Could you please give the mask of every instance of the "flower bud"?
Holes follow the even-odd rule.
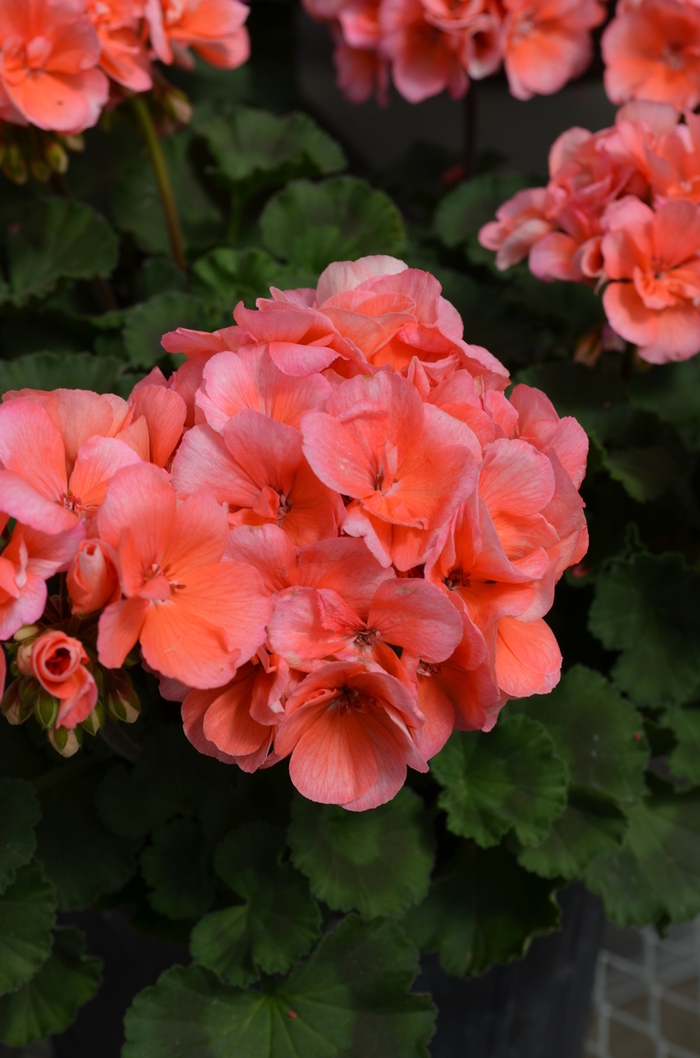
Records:
[[[14,680],[7,689],[3,697],[1,708],[7,722],[13,726],[17,726],[25,722],[32,713],[32,705],[23,702],[20,693],[19,680]]]
[[[23,643],[36,637],[39,633],[39,627],[36,625],[25,625],[14,634],[13,638],[16,642]]]
[[[108,681],[106,702],[109,715],[116,720],[127,723],[132,723],[137,720],[141,712],[140,702],[129,678],[125,675],[109,675],[112,677]]]
[[[52,171],[63,174],[67,171],[69,164],[68,154],[62,145],[55,140],[50,142],[45,149],[45,157]]]
[[[85,139],[83,134],[71,134],[62,136],[63,141],[68,149],[74,152],[81,153],[85,151]]]
[[[170,86],[164,98],[164,109],[177,123],[188,125],[192,117],[193,109],[191,104],[185,93]]]
[[[72,610],[73,614],[88,614],[100,609],[119,598],[120,592],[118,572],[112,556],[111,548],[98,539],[87,539],[82,541],[67,573],[66,583],[73,603]]]
[[[73,756],[78,750],[82,744],[82,731],[79,727],[69,730],[64,728],[51,730],[47,733],[49,741],[53,747],[62,757],[67,758]]]
[[[18,145],[13,143],[8,146],[2,165],[2,171],[7,178],[17,185],[22,185],[26,183],[28,178],[28,168],[25,160]]]
[[[51,175],[51,169],[50,165],[44,157],[33,157],[30,162],[30,167],[33,177],[40,182],[45,183],[48,181]]]
[[[33,709],[35,717],[42,728],[47,729],[53,728],[58,717],[59,703],[58,699],[48,693],[40,686],[35,683],[26,685],[33,690]],[[22,699],[26,701],[24,692],[21,692]]]
[[[87,734],[94,736],[104,724],[105,720],[105,708],[99,700],[90,714],[80,725]]]
[[[32,675],[31,663],[32,643],[22,643],[17,650],[15,662],[18,672],[23,675],[28,676]]]
[[[87,718],[94,708],[97,700],[97,686],[94,678],[86,666],[88,656],[81,642],[61,631],[56,630],[42,634],[32,645],[30,662],[33,675],[48,694],[60,699],[60,706],[55,724],[59,727],[73,728]]]

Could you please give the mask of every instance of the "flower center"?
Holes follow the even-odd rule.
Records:
[[[62,504],[64,508],[74,513],[79,513],[83,506],[81,498],[74,495],[69,488],[63,495]]]
[[[435,676],[440,675],[442,669],[441,665],[428,663],[421,660],[417,667],[417,673],[424,676]]]
[[[355,637],[355,642],[361,645],[369,647],[381,636],[377,629],[366,629],[358,632]]]
[[[661,56],[662,61],[672,70],[678,70],[684,67],[684,60],[682,52],[682,45],[678,44],[667,44]]]
[[[44,663],[45,667],[52,675],[57,677],[64,674],[71,664],[71,656],[69,651],[64,646],[54,651],[53,655],[46,659]]]
[[[356,688],[344,686],[338,689],[338,695],[333,704],[340,712],[342,716],[349,711],[365,713],[377,708],[379,704],[375,698]]]
[[[456,569],[451,571],[449,575],[444,579],[444,583],[448,590],[453,591],[462,588],[470,588],[470,577],[461,569]]]

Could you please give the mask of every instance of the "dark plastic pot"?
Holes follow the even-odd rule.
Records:
[[[575,883],[563,890],[558,897],[563,914],[563,927],[556,933],[533,941],[524,958],[504,967],[494,967],[481,977],[467,980],[447,975],[441,968],[435,955],[424,960],[422,973],[414,987],[416,991],[430,991],[438,1009],[437,1032],[430,1046],[431,1058],[580,1058],[588,1019],[597,957],[602,941],[605,920],[601,901],[587,891],[583,883]]]

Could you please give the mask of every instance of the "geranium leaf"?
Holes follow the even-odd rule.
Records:
[[[317,275],[334,260],[351,260],[368,254],[397,254],[405,245],[405,234],[399,210],[384,193],[373,189],[364,181],[351,177],[338,177],[315,184],[305,180],[295,181],[278,193],[268,202],[260,218],[261,231],[266,248],[282,260]]]
[[[607,649],[622,651],[612,669],[613,680],[639,706],[659,707],[682,704],[692,699],[700,688],[700,573],[686,568],[682,555],[668,554],[657,556],[636,553],[628,562],[616,562],[597,578],[595,598],[589,614],[589,627]]]
[[[152,843],[143,850],[140,860],[142,873],[146,881],[154,889],[149,894],[149,901],[155,910],[174,919],[192,919],[204,914],[212,905],[215,893],[210,874],[206,845],[200,825],[192,820],[174,819],[156,830],[152,836]]]
[[[34,828],[41,816],[41,808],[37,797],[31,785],[21,780],[2,777],[0,781],[0,802],[2,809],[0,816],[0,894],[14,881],[17,869],[30,862],[36,847]]]
[[[314,275],[300,273],[279,263],[263,250],[251,248],[239,251],[228,247],[218,247],[202,257],[193,265],[193,289],[221,319],[222,324],[230,325],[233,308],[242,299],[249,309],[254,307],[257,297],[270,297],[270,287],[274,285],[282,289],[315,286],[316,279]]]
[[[490,174],[481,174],[461,183],[441,199],[435,216],[434,227],[435,234],[446,247],[453,248],[464,245],[469,258],[476,263],[494,264],[494,253],[480,246],[477,234],[483,225],[493,220],[497,209],[517,192],[527,187],[527,181],[519,176],[494,176]]]
[[[672,708],[666,713],[664,719],[673,731],[677,739],[678,743],[669,755],[668,766],[671,774],[681,779],[700,784],[700,708]]]
[[[434,859],[435,841],[430,817],[419,797],[405,787],[392,801],[375,809],[360,813],[349,812],[338,806],[320,805],[298,797],[293,802],[288,841],[292,851],[292,863],[308,877],[313,893],[331,908],[343,911],[357,909],[365,918],[379,915],[398,916],[426,894]]]
[[[559,923],[560,911],[554,899],[552,883],[526,871],[504,847],[482,850],[474,842],[462,843],[456,859],[444,876],[435,880],[426,899],[408,911],[403,922],[409,936],[423,952],[438,951],[443,969],[452,974],[481,974],[494,962],[505,963],[522,956],[531,937],[553,931]]]
[[[227,983],[243,985],[257,978],[260,970],[268,974],[287,972],[300,957],[308,953],[318,936],[321,924],[320,910],[310,894],[307,880],[287,863],[280,862],[284,847],[284,832],[263,823],[251,823],[232,831],[216,849],[215,866],[217,873],[237,895],[245,901],[245,905],[215,912],[205,917],[193,930],[191,946],[193,957],[216,971]]]
[[[521,713],[543,724],[553,739],[557,752],[567,766],[571,784],[590,788],[624,805],[632,803],[645,795],[644,771],[649,753],[639,713],[601,674],[582,666],[574,666],[549,694],[510,701],[507,706],[508,714]]]
[[[528,870],[545,877],[575,879],[598,854],[619,848],[627,831],[627,819],[615,802],[586,788],[575,787],[570,789],[567,808],[561,816],[553,822],[549,832],[540,845],[523,848],[518,857],[520,863]]]
[[[151,165],[147,158],[140,158],[129,162],[124,168],[111,200],[111,213],[117,229],[132,235],[139,249],[150,254],[170,254],[170,245],[163,211]],[[182,132],[161,139],[161,144],[170,176],[184,238],[188,247],[204,249],[216,241],[221,234],[222,216],[196,177],[188,156],[192,138],[192,133]]]
[[[213,1058],[319,1058],[427,1058],[427,1043],[435,1027],[431,997],[408,992],[418,970],[417,951],[396,925],[387,921],[364,922],[351,915],[323,939],[311,957],[282,981],[268,979],[262,991],[225,985],[213,973],[199,966],[172,969],[162,975],[156,987],[139,994],[125,1018],[127,1042],[121,1056],[127,1058]]]
[[[655,366],[653,371],[644,372],[636,371],[630,381],[629,387],[630,397],[634,406],[657,415],[662,421],[670,423],[676,427],[686,445],[692,449],[700,448],[700,362],[695,358],[686,361]]]
[[[438,803],[447,813],[447,827],[456,834],[472,838],[483,847],[495,846],[504,834],[512,827],[523,844],[536,844],[544,838],[552,822],[563,812],[566,805],[567,776],[565,767],[555,750],[554,742],[542,725],[525,716],[504,719],[490,732],[455,732],[445,747],[431,762],[431,769],[443,788]]]
[[[217,164],[212,173],[244,199],[266,187],[279,186],[299,177],[328,175],[344,168],[347,161],[340,146],[307,115],[300,113],[277,116],[267,111],[239,106],[224,115],[215,116],[196,124],[196,131],[203,136]]]
[[[106,220],[88,206],[57,198],[34,202],[22,211],[13,226],[6,243],[9,273],[9,297],[17,304],[21,304],[31,297],[42,296],[54,289],[60,279],[88,279],[96,276],[107,277],[117,265],[118,239]]]
[[[518,374],[516,381],[541,389],[549,396],[561,416],[571,415],[576,417],[589,435],[595,437],[600,444],[604,444],[610,437],[624,429],[631,419],[632,411],[622,382],[614,375],[592,370],[581,364],[568,362],[564,363],[550,363],[526,368]]]
[[[620,925],[643,924],[663,916],[674,922],[685,921],[700,913],[700,790],[685,794],[657,794],[628,809],[629,828],[621,850],[602,854],[592,861],[584,875],[587,886],[603,898],[607,916]]]
[[[142,304],[135,307],[128,313],[123,334],[124,345],[133,366],[149,368],[166,354],[161,344],[162,334],[180,327],[184,327],[199,330],[206,330],[209,326],[209,318],[204,304],[198,297],[171,291],[156,295]]]
[[[65,1030],[75,1018],[78,1008],[90,1000],[99,986],[102,962],[98,959],[84,956],[84,935],[73,927],[56,927],[53,932],[53,944],[51,953],[36,974],[17,991],[0,997],[0,1039],[11,1047],[23,1047],[34,1041]]]
[[[53,887],[46,879],[40,863],[34,861],[17,870],[15,879],[0,897],[0,994],[13,991],[34,975],[50,954],[52,940],[51,931],[54,924],[56,905],[56,897]]]
[[[112,392],[115,384],[125,369],[125,363],[113,357],[97,357],[88,353],[60,354],[47,352],[31,354],[8,361],[0,361],[0,393],[25,388],[51,390],[58,388],[81,388],[100,393]]]
[[[100,823],[94,805],[98,777],[93,773],[88,773],[49,789],[41,796],[42,818],[37,828],[37,856],[44,866],[47,876],[56,889],[59,909],[65,911],[90,905],[100,894],[116,892],[126,884],[137,870],[134,852],[135,843],[116,836]]]

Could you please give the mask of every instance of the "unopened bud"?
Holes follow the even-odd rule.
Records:
[[[101,702],[98,701],[94,708],[87,718],[80,725],[85,732],[90,735],[95,736],[102,726],[104,726],[105,718],[105,709]]]
[[[19,673],[26,676],[32,676],[31,663],[32,644],[22,643],[17,650],[16,659],[16,666]]]
[[[40,182],[45,183],[48,181],[51,175],[51,167],[45,158],[34,157],[30,161],[30,167],[33,177]]]
[[[106,702],[109,715],[114,719],[126,723],[132,723],[137,720],[141,712],[140,702],[131,682],[126,675],[114,676],[108,682]]]
[[[192,117],[193,109],[191,104],[184,92],[171,88],[168,92],[164,101],[166,110],[174,120],[182,124],[189,124]]]
[[[18,726],[26,721],[32,713],[32,706],[23,702],[20,695],[19,680],[14,680],[8,687],[2,699],[2,711],[7,721],[13,726]]]
[[[51,728],[55,725],[58,716],[59,704],[58,699],[47,693],[36,681],[29,685],[32,694],[34,715],[41,727],[46,729]],[[21,692],[22,700],[26,702],[26,695],[23,688]]]
[[[72,134],[70,135],[64,135],[62,138],[67,148],[72,151],[80,153],[85,150],[85,137],[81,134]]]
[[[53,729],[48,732],[48,737],[49,741],[53,747],[61,756],[66,758],[74,755],[78,750],[82,744],[82,731],[78,726],[76,729],[70,730],[65,728]]]
[[[27,164],[17,144],[11,144],[8,148],[2,164],[2,170],[5,176],[14,183],[18,185],[22,185],[26,183],[28,178],[28,169]]]
[[[62,145],[56,141],[52,141],[45,147],[45,158],[52,171],[63,174],[67,171],[69,164],[68,154]]]
[[[21,628],[14,634],[13,639],[18,642],[22,643],[33,639],[38,635],[40,630],[37,625],[26,625]]]

